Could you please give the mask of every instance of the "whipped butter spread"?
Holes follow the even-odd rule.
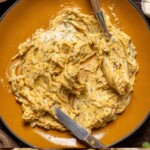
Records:
[[[132,92],[138,67],[136,60],[136,55],[137,53],[134,45],[132,44],[130,36],[121,31],[112,24],[109,19],[109,16],[105,15],[106,24],[112,36],[109,42],[107,41],[99,24],[94,15],[88,15],[81,13],[79,9],[75,8],[65,8],[52,20],[48,29],[37,29],[32,38],[27,40],[19,45],[19,51],[17,57],[13,58],[13,66],[11,66],[11,71],[9,79],[12,89],[17,101],[20,102],[23,113],[22,118],[25,122],[29,122],[33,126],[39,126],[48,129],[54,129],[62,131],[67,129],[58,121],[54,110],[54,106],[57,106],[79,124],[89,130],[105,126],[110,120],[115,120],[117,115],[123,112],[128,105],[131,92]]]

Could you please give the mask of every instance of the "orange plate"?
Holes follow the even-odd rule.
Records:
[[[22,115],[22,111],[19,104],[15,100],[13,95],[9,93],[6,87],[7,83],[6,73],[6,69],[12,57],[16,54],[18,50],[17,48],[19,44],[24,41],[34,33],[36,29],[41,28],[47,28],[49,24],[49,19],[65,6],[77,6],[81,8],[84,13],[91,14],[92,10],[89,0],[21,0],[7,13],[0,23],[0,77],[4,80],[5,86],[4,84],[0,85],[0,110],[1,118],[12,133],[18,137],[23,141],[27,143],[36,147],[52,148],[65,147],[75,147],[73,148],[85,147],[71,135],[67,132],[61,132],[54,130],[45,131],[45,130],[37,128],[32,128],[24,123],[21,117]],[[150,84],[150,32],[148,27],[141,15],[137,11],[127,0],[102,0],[102,6],[110,16],[113,22],[114,18],[107,6],[113,6],[114,8],[113,12],[116,14],[119,20],[119,27],[129,35],[132,37],[132,40],[135,45],[137,49],[138,55],[137,60],[139,64],[140,70],[137,76],[137,81],[135,85],[134,90],[131,101],[129,105],[126,109],[124,113],[116,120],[108,124],[107,126],[95,131],[93,131],[93,135],[100,139],[103,143],[109,146],[122,140],[129,135],[138,128],[147,117],[149,113],[150,107],[150,90],[149,92]]]

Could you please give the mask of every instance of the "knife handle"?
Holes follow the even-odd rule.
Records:
[[[88,135],[84,140],[87,144],[93,148],[108,148],[106,146],[94,137],[92,135]]]

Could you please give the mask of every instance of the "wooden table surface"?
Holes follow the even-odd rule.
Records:
[[[142,143],[146,141],[149,142],[150,142],[150,116],[145,123],[144,123],[142,127],[131,136],[122,142],[114,146],[117,147],[141,147]],[[6,128],[0,120],[0,148],[4,148],[5,146],[3,145],[6,145],[7,148],[11,147],[27,147],[27,146],[14,137]],[[0,18],[4,11],[16,0],[7,0],[7,1],[0,4]],[[132,0],[140,11],[141,9],[141,4],[140,6],[141,0]],[[146,17],[146,18],[150,25],[150,19]],[[2,0],[0,0],[1,3]]]

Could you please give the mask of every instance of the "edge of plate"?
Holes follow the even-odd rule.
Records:
[[[37,147],[32,145],[27,142],[18,136],[14,131],[10,129],[6,123],[0,115],[0,119],[3,124],[8,131],[9,131],[11,135],[19,141],[21,142],[29,147],[34,148],[39,148]]]
[[[146,115],[145,117],[137,127],[124,137],[117,141],[107,146],[110,147],[115,146],[115,145],[120,143],[127,139],[128,138],[132,135],[139,129],[142,127],[142,126],[147,120],[150,116],[150,110]],[[141,16],[143,20],[144,20],[147,25],[147,26],[149,29],[150,31],[150,26],[144,15],[141,10],[139,10],[135,4],[134,4],[132,0],[128,0],[128,1],[138,12]]]
[[[33,148],[38,148],[30,144],[21,138],[12,131],[14,130],[11,130],[3,119],[1,115],[0,114],[0,119],[5,127],[12,135],[13,136],[20,141],[26,145]],[[0,18],[0,22],[4,19],[5,15],[17,4],[18,4],[20,0],[16,0],[14,3],[7,8]]]
[[[0,18],[0,22],[1,22],[7,13],[21,0],[16,0],[14,3],[7,8]]]
[[[117,144],[121,143],[122,142],[128,138],[132,135],[137,131],[138,131],[138,128],[139,130],[142,126],[147,120],[150,116],[150,112],[149,111],[143,120],[142,120],[140,124],[137,124],[139,125],[135,128],[128,134],[119,140],[107,146],[110,148],[116,145]]]
[[[150,115],[150,113],[149,111],[145,117],[138,126],[127,135],[119,140],[107,146],[110,147],[115,146],[117,144],[123,141],[132,135],[139,129],[140,129],[140,128],[146,121]],[[21,138],[12,131],[8,126],[1,116],[0,115],[0,119],[9,132],[17,139],[26,145],[33,148],[38,148],[30,144]],[[135,8],[136,8],[136,9],[142,17],[142,18],[145,22],[147,25],[150,31],[150,26],[148,22],[143,14],[131,0],[128,0],[131,5]],[[2,20],[9,11],[21,0],[18,0],[10,6],[3,14],[0,18],[0,23]]]
[[[150,31],[150,25],[146,19],[146,18],[140,9],[136,6],[132,0],[128,0],[129,3],[138,11],[142,18],[145,22],[147,25]]]

